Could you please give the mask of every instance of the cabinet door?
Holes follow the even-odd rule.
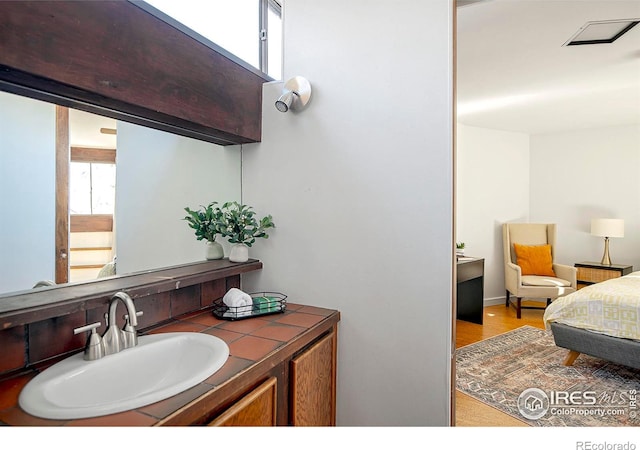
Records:
[[[297,426],[335,426],[336,364],[336,335],[335,331],[320,340],[299,356],[291,361],[291,393],[290,416],[291,424]]]
[[[218,417],[208,424],[211,426],[276,426],[276,397],[277,393],[276,382],[276,377],[272,377],[246,395]]]

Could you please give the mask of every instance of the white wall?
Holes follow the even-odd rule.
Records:
[[[619,218],[625,220],[625,237],[620,239],[613,238],[609,241],[612,264],[632,264],[635,270],[640,270],[640,158],[640,126],[634,125],[543,135],[531,136],[531,220],[541,222],[551,221],[558,223],[557,259],[561,262],[572,265],[582,261],[601,261],[604,248],[604,238],[590,236],[590,222],[592,218]]]
[[[119,121],[118,126],[116,200],[116,232],[117,272],[120,274],[204,260],[205,252],[205,242],[196,240],[194,232],[183,219],[186,214],[184,207],[196,209],[213,201],[221,202],[240,200],[241,180],[241,152],[238,146],[224,147]],[[223,245],[228,256],[228,244],[221,240]]]
[[[55,280],[55,107],[50,104],[6,93],[0,91],[0,292],[30,289],[39,280]]]
[[[465,255],[485,258],[484,298],[486,304],[502,303],[505,297],[502,234],[501,225],[506,222],[529,221],[529,186],[530,182],[529,165],[529,136],[525,134],[473,127],[457,124],[456,237],[458,242],[465,242]]]
[[[621,218],[625,220],[625,237],[621,239],[612,238],[609,246],[613,264],[629,264],[640,271],[640,236],[637,232],[640,223],[640,126],[634,125],[529,136],[522,134],[471,127],[458,124],[457,152],[457,240],[467,243],[466,254],[485,257],[485,304],[501,303],[504,298],[504,283],[502,245],[499,224],[508,221],[550,222],[559,224],[555,260],[570,265],[583,261],[601,261],[605,240],[589,235],[591,218]]]
[[[259,214],[272,213],[277,228],[251,249],[251,255],[264,261],[262,272],[243,275],[243,287],[249,290],[277,290],[288,294],[288,301],[338,309],[341,313],[338,350],[338,424],[345,426],[448,425],[450,413],[451,314],[453,241],[452,202],[452,5],[450,1],[329,1],[296,0],[284,3],[285,79],[298,75],[309,78],[313,88],[312,101],[303,113],[279,113],[273,106],[283,83],[264,85],[262,143],[243,146],[243,201],[253,206]]]

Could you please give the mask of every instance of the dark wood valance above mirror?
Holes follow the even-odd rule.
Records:
[[[222,145],[240,144],[261,141],[262,84],[270,78],[246,67],[216,48],[206,45],[147,11],[138,1],[19,1],[3,3],[0,9],[0,90],[22,95]]]

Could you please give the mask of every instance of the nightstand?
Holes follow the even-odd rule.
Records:
[[[630,273],[634,270],[631,265],[615,265],[617,264],[606,265],[594,262],[582,262],[574,264],[577,269],[577,279],[578,289],[583,287],[610,279],[617,278]]]
[[[484,259],[472,257],[459,257],[457,260],[457,319],[471,322],[479,324],[483,324],[484,288]]]

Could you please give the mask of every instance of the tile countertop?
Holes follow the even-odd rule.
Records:
[[[50,420],[32,416],[23,411],[18,405],[18,397],[22,389],[39,371],[35,369],[4,379],[0,379],[0,425],[25,426],[154,426],[173,413],[196,399],[226,383],[295,341],[300,336],[313,328],[331,320],[331,325],[339,320],[339,313],[334,310],[297,304],[287,303],[286,312],[235,321],[219,320],[208,310],[186,314],[169,323],[140,334],[149,334],[167,332],[199,332],[211,334],[224,340],[230,348],[230,355],[223,367],[203,382],[179,394],[156,403],[116,414],[92,418],[68,420]],[[43,370],[46,366],[38,368]]]

